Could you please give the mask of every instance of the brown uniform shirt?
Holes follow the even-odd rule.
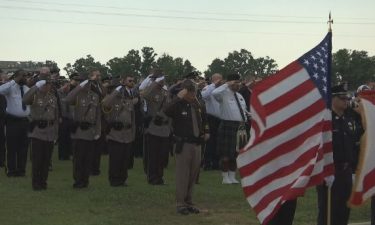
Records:
[[[144,132],[157,136],[162,137],[168,137],[171,132],[171,119],[165,115],[164,110],[169,103],[170,102],[169,95],[168,91],[163,89],[164,88],[157,83],[158,82],[154,82],[144,90],[143,95],[144,99],[146,100],[148,113],[152,118],[149,127]],[[155,125],[154,121],[156,114],[162,118],[162,125]]]
[[[24,104],[30,105],[30,116],[33,129],[29,132],[29,137],[38,139],[46,141],[53,141],[57,140],[58,130],[58,105],[56,96],[51,92],[43,92],[39,90],[35,85],[24,95],[23,100]],[[39,125],[43,124],[43,126]]]
[[[201,136],[205,133],[209,133],[209,128],[208,126],[206,113],[204,105],[200,104],[198,101],[191,103],[177,97],[165,108],[165,114],[173,119],[173,131],[176,136],[183,137],[191,137],[195,136],[194,133],[192,111],[196,112],[195,113],[198,125],[199,133]]]
[[[104,114],[110,128],[109,132],[107,135],[107,139],[122,143],[132,143],[135,139],[135,133],[136,131],[135,120],[134,103],[132,99],[127,97],[122,93],[116,90],[113,91],[113,92],[105,97],[102,102]],[[115,128],[115,123],[122,124],[121,130]]]
[[[91,90],[90,83],[87,83],[83,88],[79,85],[72,90],[66,97],[63,101],[72,105],[74,105],[73,112],[73,118],[74,122],[78,123],[82,123],[82,122],[90,124],[89,128],[85,130],[81,129],[79,125],[75,133],[72,133],[71,137],[74,139],[91,140],[95,140],[95,136],[100,136],[101,132],[101,109],[100,102],[98,94]]]

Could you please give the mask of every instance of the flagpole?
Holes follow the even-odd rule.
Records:
[[[332,184],[331,183],[328,187],[327,194],[327,225],[331,225],[331,188]],[[329,20],[327,22],[329,26],[328,31],[328,32],[332,32],[332,28],[333,20],[331,17],[331,11],[329,14]]]
[[[328,32],[329,31],[330,32],[332,32],[332,28],[333,20],[331,17],[331,11],[329,14],[329,20],[327,22],[329,26]]]

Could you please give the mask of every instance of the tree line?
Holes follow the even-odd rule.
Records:
[[[151,68],[159,68],[163,70],[166,75],[168,75],[167,80],[172,81],[181,78],[192,71],[196,71],[203,76],[209,77],[214,73],[220,73],[224,75],[235,72],[240,74],[243,78],[250,76],[263,78],[273,74],[279,70],[276,61],[268,56],[262,57],[256,57],[249,51],[245,49],[231,52],[223,59],[218,58],[214,59],[208,67],[206,71],[198,71],[189,60],[181,57],[174,57],[166,53],[159,54],[151,47],[144,47],[140,50],[131,49],[125,56],[112,58],[105,64],[95,60],[93,56],[89,55],[78,59],[73,63],[68,63],[64,68],[68,75],[77,72],[81,74],[87,73],[92,68],[99,69],[104,76],[110,76],[115,77],[124,74],[131,74],[137,77],[144,77],[149,74]],[[345,81],[349,83],[349,89],[354,90],[360,85],[371,81],[375,81],[375,56],[370,56],[367,51],[357,50],[341,49],[332,54],[332,83],[335,84]],[[57,66],[56,62],[50,61],[46,61],[50,65]]]

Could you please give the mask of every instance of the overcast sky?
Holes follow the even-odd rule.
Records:
[[[122,57],[131,49],[140,49],[144,46],[152,46],[159,55],[165,52],[173,56],[190,60],[197,69],[204,71],[214,58],[225,58],[230,51],[244,48],[252,52],[255,57],[268,56],[275,59],[280,69],[297,58],[320,42],[327,32],[328,12],[332,11],[333,21],[333,51],[343,48],[369,51],[370,55],[375,55],[375,0],[317,0],[313,1],[293,0],[191,0],[187,1],[169,0],[106,0],[0,0],[0,60],[31,60],[36,61],[55,60],[61,69],[69,62],[73,63],[77,59],[89,54],[103,63],[114,57]]]

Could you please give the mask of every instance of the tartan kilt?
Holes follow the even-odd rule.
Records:
[[[236,148],[237,142],[237,132],[241,123],[242,122],[234,121],[228,121],[222,120],[220,123],[217,133],[217,149],[219,154],[221,158],[226,157],[230,159],[235,159],[237,156]]]

